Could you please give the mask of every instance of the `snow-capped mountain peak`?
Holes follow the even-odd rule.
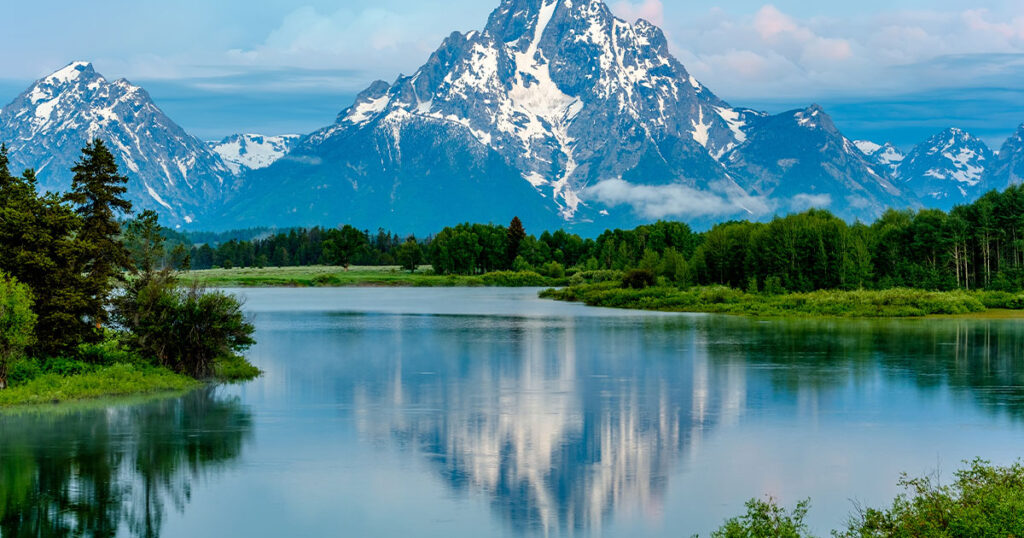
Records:
[[[98,73],[90,62],[72,63],[40,79],[0,111],[0,139],[8,145],[13,168],[35,168],[42,187],[53,192],[69,188],[71,177],[70,167],[79,159],[81,147],[93,139],[101,139],[109,146],[122,170],[130,179],[129,196],[138,209],[154,209],[167,217],[169,223],[180,224],[194,221],[203,208],[223,195],[230,172],[218,156],[172,121],[155,105],[145,90],[123,79],[111,82]]]
[[[286,155],[298,142],[301,136],[295,135],[265,136],[257,134],[241,134],[229,136],[219,141],[211,141],[207,142],[210,148],[220,156],[233,173],[237,175],[248,171],[266,168]]]
[[[976,195],[985,173],[986,168],[993,162],[995,155],[983,141],[958,128],[949,128],[935,135],[925,142],[915,147],[900,164],[896,172],[897,179],[905,183],[923,199],[932,199],[949,206],[971,200]]]
[[[505,0],[490,17],[484,32],[453,33],[415,74],[392,83],[375,82],[340,116],[337,124],[311,136],[312,144],[323,144],[333,137],[348,137],[353,129],[380,129],[393,135],[409,124],[425,122],[463,131],[484,148],[498,152],[522,172],[522,179],[554,200],[564,218],[573,219],[581,205],[580,192],[590,183],[617,177],[632,168],[645,151],[658,152],[658,141],[668,137],[681,139],[699,168],[726,177],[715,161],[746,138],[745,126],[756,113],[731,108],[693,78],[668,52],[668,43],[661,30],[643,19],[631,24],[615,17],[605,3],[597,0],[570,2],[560,0]],[[401,138],[392,136],[397,147]]]

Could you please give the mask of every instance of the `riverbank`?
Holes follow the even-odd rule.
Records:
[[[1010,312],[1019,312],[1024,306],[1024,296],[1004,293],[955,291],[949,292],[936,292],[912,289],[868,290],[842,291],[835,290],[804,293],[770,294],[755,294],[720,286],[684,288],[668,287],[651,287],[643,289],[626,289],[618,282],[578,284],[562,289],[550,289],[540,293],[543,298],[583,303],[589,306],[656,311],[731,314],[764,317],[804,317],[821,316],[859,318],[898,318],[940,316],[983,316],[987,314],[1004,318],[1011,317]]]
[[[196,389],[210,383],[232,383],[253,380],[263,373],[242,357],[236,356],[217,361],[214,367],[215,373],[212,380],[203,381],[159,367],[144,364],[128,363],[116,363],[109,366],[89,366],[77,361],[65,361],[66,369],[46,372],[40,370],[19,374],[24,377],[7,389],[0,392],[0,410],[16,408],[130,396],[143,396],[161,394],[173,395]]]
[[[202,383],[187,376],[176,374],[163,368],[147,367],[139,367],[128,364],[117,364],[90,372],[65,376],[54,373],[41,375],[23,384],[17,385],[0,392],[0,409],[14,407],[51,404],[111,397],[142,395],[162,393],[180,393],[200,387]]]
[[[534,272],[494,272],[475,276],[453,275],[434,275],[427,266],[414,273],[395,267],[350,267],[347,271],[344,267],[330,266],[216,269],[182,272],[178,280],[183,283],[197,282],[205,286],[223,288],[266,287],[492,287],[539,287],[562,286],[568,284],[568,279],[547,277]]]

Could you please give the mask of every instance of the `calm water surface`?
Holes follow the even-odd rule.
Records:
[[[855,502],[878,505],[894,497],[899,473],[951,472],[962,459],[980,457],[1007,464],[1024,455],[1024,323],[1017,321],[763,321],[713,316],[664,315],[594,309],[536,299],[536,290],[467,289],[242,290],[259,333],[250,357],[267,374],[246,385],[203,390],[178,399],[51,409],[0,415],[0,536],[64,534],[185,537],[380,536],[685,536],[708,533],[753,496],[771,495],[789,504],[812,497],[811,523],[820,535],[843,523]]]

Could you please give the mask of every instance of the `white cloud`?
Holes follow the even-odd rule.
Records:
[[[347,69],[365,69],[375,72],[391,68],[397,76],[397,70],[414,70],[450,31],[441,14],[429,15],[416,10],[401,11],[378,8],[366,8],[359,10],[343,8],[333,12],[325,12],[306,6],[294,10],[285,17],[279,26],[270,32],[262,44],[244,49],[236,49],[228,52],[229,60],[245,65],[298,67],[307,68],[343,67]]]
[[[661,0],[640,0],[640,4],[635,1],[624,0],[615,3],[610,7],[615,15],[629,22],[633,22],[639,19],[644,19],[656,25],[662,25],[664,22],[664,7]]]
[[[737,14],[714,8],[697,17],[675,17],[669,5],[665,29],[677,54],[690,71],[712,89],[731,98],[814,98],[823,94],[878,95],[980,84],[979,78],[999,74],[990,65],[958,64],[959,72],[935,70],[933,64],[940,58],[1024,53],[1024,2],[1016,2],[1003,9],[929,10],[886,10],[845,17],[801,17],[768,3],[751,12]]]
[[[741,215],[749,217],[758,217],[770,212],[770,206],[765,199],[751,196],[737,189],[720,184],[713,185],[710,190],[701,190],[680,184],[658,185],[639,185],[630,183],[621,179],[611,179],[602,181],[586,189],[584,196],[586,200],[592,200],[611,207],[625,205],[630,206],[639,216],[649,219],[718,217],[734,215]]]
[[[790,208],[794,211],[802,211],[813,208],[820,209],[827,209],[832,203],[832,197],[828,194],[797,194],[790,201]]]

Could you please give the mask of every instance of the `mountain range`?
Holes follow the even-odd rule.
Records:
[[[671,53],[662,30],[642,19],[632,23],[617,18],[601,0],[503,0],[482,31],[451,34],[417,71],[392,82],[374,81],[332,124],[305,136],[236,135],[212,143],[193,138],[160,111],[144,90],[124,80],[109,82],[85,62],[76,62],[40,80],[0,111],[0,140],[7,142],[15,166],[36,169],[45,188],[62,191],[71,183],[69,169],[87,139],[107,140],[130,180],[130,195],[138,208],[157,210],[171,225],[208,229],[266,226],[335,225],[341,223],[423,233],[462,221],[505,222],[518,215],[535,228],[569,227],[585,233],[666,218],[685,220],[700,226],[731,218],[760,218],[820,206],[848,219],[872,220],[887,208],[948,207],[974,199],[985,191],[1020,182],[1024,174],[1024,125],[996,154],[975,137],[956,128],[942,132],[904,154],[893,145],[847,139],[821,106],[772,115],[728,104],[691,75]]]

